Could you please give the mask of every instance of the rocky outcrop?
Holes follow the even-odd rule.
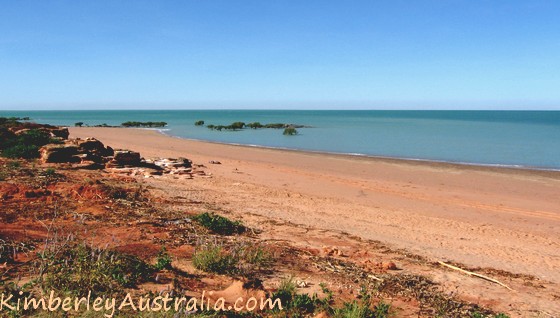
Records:
[[[51,144],[44,146],[40,149],[40,157],[43,162],[48,163],[81,163],[87,165],[94,163],[97,164],[103,164],[110,160],[113,153],[113,149],[106,147],[98,140],[94,138],[88,138],[86,139],[73,139],[65,141],[63,144]]]
[[[56,144],[48,144],[50,145],[43,146],[40,150],[40,157],[42,162],[47,163],[77,163],[82,160],[78,157],[78,147],[74,145],[70,145],[64,144],[60,145]]]
[[[141,163],[141,158],[140,153],[134,151],[126,150],[115,150],[113,159],[111,162],[118,165],[125,166],[137,166]]]
[[[16,135],[20,135],[30,130],[38,130],[43,131],[47,133],[52,137],[57,138],[61,140],[67,140],[69,136],[69,132],[68,128],[65,128],[48,125],[44,125],[33,123],[28,123],[18,126],[12,127],[8,129]]]

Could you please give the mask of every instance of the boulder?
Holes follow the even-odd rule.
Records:
[[[140,164],[141,160],[140,153],[134,151],[126,150],[115,150],[114,153],[114,159],[113,159],[117,164],[122,165],[138,166]]]
[[[73,145],[64,145],[50,144],[40,148],[40,157],[43,163],[64,163],[77,162],[81,161],[80,158],[76,156],[78,153],[78,147]]]
[[[66,140],[69,136],[69,132],[68,128],[53,128],[55,129],[50,129],[48,130],[51,134],[54,137],[58,137]]]
[[[76,144],[79,148],[80,153],[85,153],[98,156],[112,156],[113,152],[112,148],[108,147],[106,148],[102,142],[94,138],[88,138],[84,140],[80,139],[76,139]]]

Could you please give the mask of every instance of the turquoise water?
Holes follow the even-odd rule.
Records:
[[[79,121],[91,125],[102,124],[117,125],[126,121],[166,121],[169,125],[163,130],[167,135],[218,142],[307,150],[415,159],[490,165],[520,166],[549,169],[560,169],[560,111],[326,111],[248,110],[137,110],[105,111],[0,111],[0,116],[29,116],[36,122],[70,126]],[[196,120],[204,120],[207,124],[226,125],[236,121],[270,123],[288,123],[308,125],[314,127],[298,129],[300,134],[296,136],[283,136],[281,130],[271,129],[232,131],[215,131],[193,125]]]

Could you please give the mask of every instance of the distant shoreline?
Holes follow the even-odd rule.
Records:
[[[230,143],[177,136],[166,133],[169,129],[153,128],[134,128],[127,129],[138,129],[156,131],[162,135],[167,137],[212,144],[233,146],[245,148],[257,148],[291,152],[309,154],[348,157],[354,159],[382,161],[389,163],[405,163],[413,165],[419,165],[436,166],[452,168],[469,169],[481,171],[491,171],[510,170],[519,172],[538,173],[543,176],[547,176],[550,173],[556,176],[560,177],[560,169],[515,165],[489,164],[462,162],[458,162],[430,159],[405,158],[385,156],[354,153],[345,153],[288,148],[276,147],[252,144]],[[104,128],[102,127],[91,127],[94,128]],[[125,127],[115,127],[118,128],[127,128]]]

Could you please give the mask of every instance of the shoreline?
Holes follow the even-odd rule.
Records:
[[[287,148],[250,144],[230,143],[177,136],[166,133],[169,129],[165,130],[156,128],[98,127],[82,127],[85,128],[114,128],[133,129],[155,131],[166,137],[189,141],[239,147],[253,149],[263,149],[283,151],[298,153],[345,157],[355,159],[359,159],[377,161],[383,161],[389,163],[401,163],[413,165],[418,164],[418,165],[437,166],[462,169],[471,169],[477,171],[491,171],[498,172],[501,170],[526,173],[530,174],[535,173],[544,176],[555,175],[549,177],[556,177],[560,178],[560,168],[550,168],[518,165],[474,163],[449,161],[432,159],[423,159],[395,157],[354,153],[347,153],[302,149]]]

